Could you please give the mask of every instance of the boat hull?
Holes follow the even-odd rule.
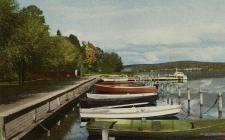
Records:
[[[109,129],[109,136],[118,137],[136,137],[157,138],[174,138],[193,137],[201,137],[203,132],[204,133],[217,133],[224,132],[225,130],[225,120],[171,120],[144,120],[146,121],[138,120],[134,120],[112,119],[108,119],[106,120],[98,119],[96,120],[103,121],[102,124],[103,126],[104,121],[116,121],[116,123],[110,128]],[[91,135],[101,135],[102,133],[102,128],[95,127],[95,128],[92,127],[93,121],[91,123],[91,121],[87,123],[87,130],[90,136]],[[193,123],[193,127],[192,125],[191,123]]]
[[[114,99],[127,98],[131,98],[146,97],[153,96],[157,96],[157,93],[135,93],[131,94],[127,93],[121,93],[123,94],[119,93],[112,94],[106,93],[101,94],[93,93],[86,93],[86,94],[88,98],[97,99]]]
[[[180,105],[176,105],[170,106],[170,105],[168,106],[160,106],[142,107],[123,108],[103,109],[94,109],[96,108],[88,109],[80,108],[80,114],[81,118],[143,118],[159,116],[163,116],[167,115],[176,114],[180,112],[181,107]]]
[[[156,90],[157,90],[155,86],[136,86],[130,85],[132,86],[128,85],[124,86],[112,85],[108,85],[94,84],[94,89],[99,93],[115,93],[113,94],[120,93],[149,93],[156,92]]]
[[[112,106],[125,105],[123,106],[127,105],[132,106],[130,105],[147,104],[151,104],[151,105],[155,104],[158,98],[158,95],[154,95],[154,96],[141,97],[127,98],[110,99],[96,99],[86,98],[80,99],[80,104],[81,108],[85,108],[102,107]]]

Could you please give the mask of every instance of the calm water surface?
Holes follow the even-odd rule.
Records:
[[[195,72],[184,72],[188,77],[188,81],[179,83],[181,94],[181,100],[182,110],[175,116],[181,120],[194,119],[200,119],[200,107],[199,92],[199,88],[201,88],[203,93],[203,111],[202,109],[203,114],[202,119],[218,119],[218,105],[217,101],[218,91],[225,95],[225,73],[219,73]],[[79,114],[79,109],[76,107],[74,111],[70,111],[68,117],[63,119],[60,125],[55,125],[51,130],[51,136],[46,136],[47,134],[42,135],[37,139],[52,140],[79,140],[96,139],[100,139],[98,138],[89,137],[88,133],[85,128],[80,128],[81,121]],[[171,101],[173,101],[173,104],[178,104],[178,90],[176,89],[177,85],[176,83],[172,83],[173,85],[173,96],[167,99],[167,92],[166,88],[167,82],[158,82],[160,83],[164,83],[164,90],[159,89],[159,100],[156,105],[168,104],[167,103],[171,104]],[[191,98],[190,106],[191,110],[190,117],[187,113],[188,104],[187,97],[187,89],[188,85],[190,86]],[[153,72],[137,73],[143,75],[155,75],[159,74],[162,75],[167,74],[171,74],[175,71],[169,71],[165,72]],[[223,107],[223,110],[222,118],[224,119],[225,113],[225,108]],[[223,105],[225,107],[225,96],[221,96],[223,97]],[[217,140],[210,138],[201,138],[204,139]],[[124,139],[126,138],[115,138],[118,139]],[[198,138],[190,138],[193,139],[200,139]],[[131,139],[131,138],[127,138],[127,139]],[[179,139],[182,140],[184,139]]]

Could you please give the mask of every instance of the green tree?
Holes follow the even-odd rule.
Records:
[[[8,43],[10,38],[13,34],[15,29],[19,26],[19,21],[18,23],[19,18],[18,17],[19,7],[18,2],[17,4],[15,0],[1,0],[0,3],[0,48],[1,50],[6,49],[9,44]]]
[[[121,72],[121,71],[123,68],[123,64],[121,59],[122,58],[117,55],[119,54],[113,53],[115,52],[109,53],[105,52],[102,57],[101,60],[100,66],[101,72],[105,73],[120,72]]]
[[[18,16],[20,20],[19,23],[19,28],[16,28],[14,33],[11,37],[9,41],[8,41],[11,46],[8,52],[10,53],[9,55],[15,71],[18,75],[19,83],[24,83],[25,80],[29,73],[29,72],[33,71],[39,67],[40,63],[40,56],[37,55],[39,50],[39,47],[44,45],[49,35],[49,31],[48,33],[49,28],[45,23],[44,18],[42,15],[42,11],[35,6],[31,5],[26,8],[24,8],[19,12]]]

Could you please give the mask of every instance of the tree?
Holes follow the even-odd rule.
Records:
[[[99,68],[97,68],[98,66],[98,62],[100,59],[103,53],[103,49],[102,51],[99,47],[95,47],[92,43],[87,42],[89,43],[83,42],[83,45],[85,49],[85,64],[87,68],[89,73],[93,71],[97,71],[95,70]]]
[[[46,40],[47,39],[49,35],[49,31],[48,33],[49,28],[45,23],[44,18],[42,15],[42,11],[35,6],[31,5],[26,8],[24,8],[19,12],[18,16],[20,20],[19,23],[19,27],[15,29],[14,34],[10,37],[9,44],[11,45],[9,51],[12,63],[15,71],[18,75],[19,83],[24,83],[24,81],[29,72],[39,67],[35,67],[35,66],[39,66],[40,60],[39,62],[41,56],[38,56],[39,47],[45,44]]]
[[[14,31],[19,25],[18,19],[19,20],[18,16],[17,16],[19,11],[19,7],[18,3],[15,2],[15,0],[1,0],[0,3],[0,48],[1,50],[6,49],[8,45],[11,46],[8,43],[10,38],[14,32]]]
[[[118,56],[118,54],[111,52],[113,53],[109,53],[105,52],[102,57],[101,60],[100,66],[101,72],[105,73],[120,72],[123,68],[123,64],[121,59],[122,58]]]
[[[59,31],[61,30],[57,30],[57,34],[58,36],[62,36],[61,32]]]

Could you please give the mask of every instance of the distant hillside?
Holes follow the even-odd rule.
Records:
[[[145,71],[164,70],[174,70],[176,68],[180,70],[193,70],[210,71],[225,71],[225,63],[215,63],[207,62],[189,61],[177,61],[175,62],[171,62],[155,64],[143,64],[129,65],[125,65],[124,67],[124,71],[131,71],[135,72],[140,71],[138,72]]]

